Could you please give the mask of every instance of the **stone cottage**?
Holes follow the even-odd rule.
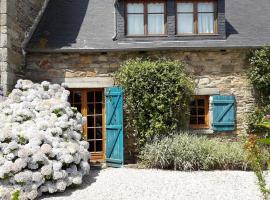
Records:
[[[114,130],[114,136],[110,138],[111,129],[122,121],[121,116],[117,124],[108,124],[110,105],[106,100],[108,95],[118,94],[119,98],[114,99],[119,105],[114,109],[121,115],[121,92],[115,88],[112,73],[116,71],[124,60],[135,57],[165,57],[186,62],[190,73],[195,77],[196,82],[195,99],[191,106],[190,128],[196,132],[204,134],[237,134],[245,132],[245,113],[249,112],[254,103],[252,88],[247,79],[246,72],[248,66],[247,55],[250,49],[259,48],[270,43],[270,7],[269,0],[184,0],[52,0],[47,3],[45,11],[41,13],[39,23],[34,27],[25,47],[25,59],[22,65],[24,77],[38,82],[46,80],[56,83],[63,83],[71,90],[71,103],[79,109],[88,120],[84,131],[90,144],[90,151],[94,160],[108,160],[115,164],[123,163],[123,146],[121,126],[118,130]],[[126,150],[126,154],[129,158],[133,154]],[[126,140],[126,149],[128,149],[129,144]]]

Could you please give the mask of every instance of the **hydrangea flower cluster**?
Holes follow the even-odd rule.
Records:
[[[90,167],[88,162],[89,158],[88,143],[82,139],[82,128],[83,120],[82,116],[76,109],[71,107],[68,101],[69,92],[59,85],[46,82],[39,84],[35,84],[28,80],[19,80],[11,94],[5,100],[0,102],[0,199],[10,199],[13,192],[20,192],[20,199],[34,199],[43,193],[47,192],[52,193],[65,190],[69,186],[73,184],[77,185],[82,183],[83,176],[89,173]]]

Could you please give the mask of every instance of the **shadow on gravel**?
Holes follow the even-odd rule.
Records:
[[[54,197],[63,197],[72,195],[72,194],[74,191],[83,190],[90,186],[92,183],[96,182],[96,178],[99,174],[101,170],[99,169],[91,169],[90,171],[90,175],[84,177],[82,185],[77,186],[69,187],[63,192],[62,193],[60,192],[52,194],[45,193],[39,198],[38,199],[40,200],[45,199],[43,200],[48,199]]]

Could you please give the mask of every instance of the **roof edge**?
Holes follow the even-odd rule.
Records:
[[[39,13],[35,19],[33,24],[30,28],[29,32],[25,34],[27,35],[26,36],[23,42],[22,43],[22,48],[23,52],[27,52],[26,51],[27,46],[31,39],[33,35],[36,30],[39,23],[44,14],[48,4],[50,0],[45,0],[43,4]]]
[[[40,48],[26,49],[27,54],[28,53],[91,53],[110,52],[118,52],[127,51],[131,52],[138,51],[153,51],[172,50],[190,50],[194,51],[199,50],[213,50],[242,49],[259,49],[263,47],[264,46],[224,46],[222,47],[160,47],[156,48],[138,47],[139,48],[134,47],[130,48],[114,49],[81,49],[77,48],[57,49],[52,48],[42,49]]]

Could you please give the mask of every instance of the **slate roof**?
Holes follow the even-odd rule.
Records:
[[[91,51],[95,52],[102,51],[143,50],[162,49],[174,49],[227,48],[254,48],[270,44],[270,0],[225,0],[225,4],[226,20],[230,23],[226,27],[228,37],[224,40],[207,40],[185,41],[157,41],[141,42],[121,41],[119,40],[113,41],[113,36],[115,35],[114,0],[51,0],[41,20],[28,45],[26,50],[30,52],[49,52],[54,51],[58,52],[79,51]]]

